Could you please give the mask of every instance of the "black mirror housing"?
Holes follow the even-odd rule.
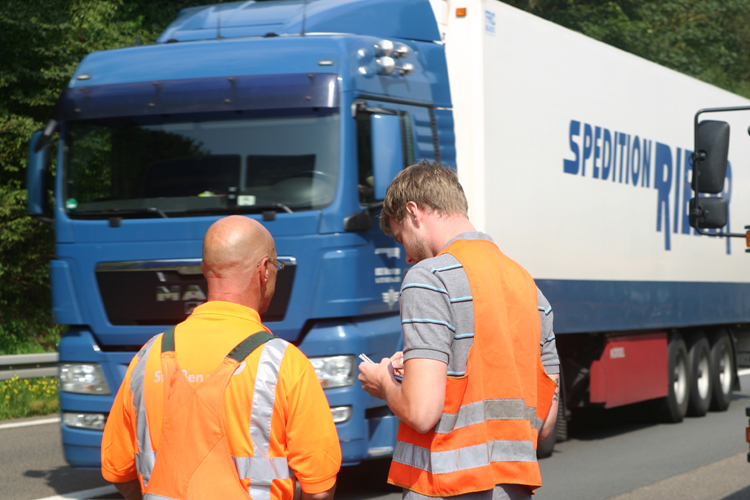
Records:
[[[695,152],[693,167],[692,189],[700,193],[706,193],[717,194],[723,191],[728,155],[730,125],[722,121],[704,120],[697,125],[695,139]]]
[[[728,209],[726,199],[719,197],[702,197],[691,199],[689,203],[690,214],[689,219],[690,226],[699,229],[718,229],[722,228],[726,225],[728,217]]]

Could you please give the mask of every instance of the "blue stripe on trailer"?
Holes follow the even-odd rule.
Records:
[[[549,280],[539,279],[535,281],[555,309],[554,330],[556,334],[591,332],[606,332],[692,326],[743,323],[750,322],[750,283],[618,281],[570,280]]]

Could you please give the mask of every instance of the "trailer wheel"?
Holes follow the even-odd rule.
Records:
[[[704,334],[700,333],[693,337],[688,350],[688,365],[690,372],[689,398],[688,415],[700,417],[706,414],[711,403],[712,391],[710,352],[710,346]]]
[[[682,337],[678,334],[673,334],[670,338],[668,346],[668,394],[662,401],[661,416],[665,422],[674,423],[681,422],[686,414],[689,401],[689,383],[690,379],[689,374],[688,355],[686,347]]]
[[[710,372],[713,389],[711,404],[710,409],[716,411],[726,411],[731,403],[733,380],[735,370],[733,353],[730,339],[726,331],[720,330],[712,339],[710,350]]]

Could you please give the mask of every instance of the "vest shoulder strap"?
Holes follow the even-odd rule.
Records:
[[[240,362],[256,349],[267,342],[273,339],[280,338],[265,331],[264,329],[251,335],[237,345],[226,357]]]
[[[161,351],[162,353],[174,351],[175,350],[175,346],[174,333],[175,327],[171,327],[165,331],[162,337],[162,346]]]
[[[265,343],[273,339],[280,338],[265,331],[261,330],[250,335],[236,346],[226,357],[240,362],[256,349]],[[175,327],[171,327],[164,332],[162,340],[162,353],[175,351],[175,346],[174,333]]]

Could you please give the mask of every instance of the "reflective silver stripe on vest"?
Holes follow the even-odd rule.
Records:
[[[544,421],[537,417],[535,408],[526,406],[524,399],[492,399],[467,404],[460,407],[457,414],[443,413],[434,429],[436,433],[446,434],[455,429],[459,429],[491,420],[528,420],[537,430],[541,429]]]
[[[275,399],[275,393],[281,364],[289,343],[281,339],[273,339],[263,345],[258,367],[254,388],[250,424],[250,436],[252,440],[254,457],[233,457],[241,479],[249,478],[251,483],[249,489],[249,493],[253,500],[271,500],[270,492],[273,479],[286,479],[294,477],[285,457],[270,457],[269,452],[271,429],[271,423]]]
[[[239,474],[240,478],[248,478],[252,480],[250,481],[270,484],[275,479],[290,479],[294,477],[293,471],[289,470],[287,459],[282,457],[263,457],[259,458],[251,457],[233,457],[234,462]]]
[[[138,361],[135,367],[131,373],[130,390],[132,395],[137,425],[137,437],[139,453],[135,456],[137,473],[143,475],[144,486],[148,485],[153,469],[157,452],[153,452],[146,414],[144,391],[144,384],[146,364],[151,348],[157,335],[147,342],[138,354]]]
[[[449,473],[486,466],[493,462],[536,462],[536,451],[531,441],[498,440],[448,451],[432,452],[428,449],[403,442],[397,441],[393,457],[394,462],[417,468],[435,474]]]

